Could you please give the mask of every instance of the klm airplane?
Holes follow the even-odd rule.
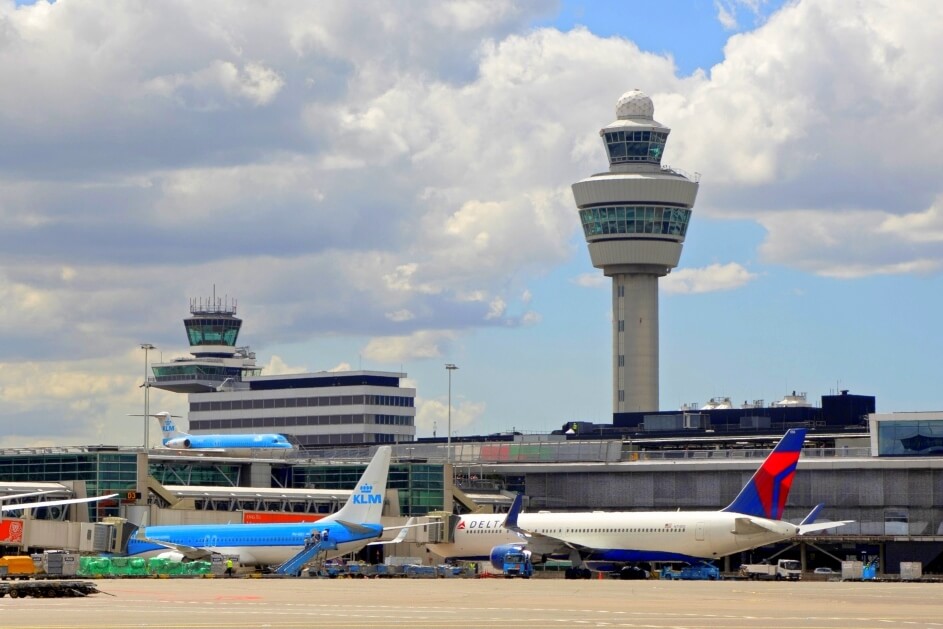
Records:
[[[228,452],[241,451],[253,449],[267,449],[290,450],[294,447],[283,434],[226,434],[192,435],[178,431],[173,420],[175,416],[165,411],[150,415],[160,421],[163,438],[162,443],[164,447],[172,449],[189,449],[207,452]]]
[[[305,553],[320,553],[326,559],[357,551],[369,544],[378,542],[385,530],[380,520],[391,457],[391,446],[380,446],[344,506],[337,512],[311,523],[229,524],[152,526],[141,529],[128,541],[127,555],[134,557],[161,557],[179,560],[209,559],[213,553],[238,556],[239,564],[255,566],[278,566],[300,557]]]

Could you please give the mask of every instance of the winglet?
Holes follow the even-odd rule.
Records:
[[[824,507],[824,503],[818,503],[812,510],[803,520],[800,524],[800,526],[813,524],[817,518],[819,514]]]
[[[415,527],[415,517],[410,517],[405,525],[401,527],[399,532],[393,539],[377,541],[369,543],[367,546],[393,544],[397,544],[405,541],[406,537],[409,533],[409,529]]]
[[[721,511],[730,512],[776,520],[781,519],[800,455],[806,432],[805,428],[794,428],[788,430],[777,445],[730,505]]]

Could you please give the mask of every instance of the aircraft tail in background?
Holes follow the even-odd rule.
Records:
[[[365,524],[380,524],[391,458],[391,446],[380,446],[345,504],[340,510],[322,519],[322,522],[334,521],[346,523]]]
[[[722,510],[723,511],[777,520],[781,519],[795,473],[806,433],[804,428],[795,428],[787,431],[783,437],[731,504]]]
[[[160,424],[163,439],[163,443],[167,443],[171,439],[189,436],[188,434],[177,430],[173,417],[176,417],[165,411],[152,414],[149,416],[156,418]]]

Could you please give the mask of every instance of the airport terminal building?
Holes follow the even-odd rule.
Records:
[[[589,438],[571,434],[506,435],[454,440],[450,457],[442,440],[429,439],[395,444],[389,484],[387,515],[395,521],[440,511],[461,512],[478,507],[503,511],[517,492],[525,493],[528,510],[712,510],[726,507],[776,442],[778,435],[721,436],[700,430],[678,437],[639,435],[631,439]],[[64,495],[77,485],[90,494],[118,491],[127,498],[88,509],[89,522],[99,522],[109,515],[137,518],[145,510],[151,523],[222,522],[281,514],[329,513],[345,500],[376,446],[303,450],[287,458],[200,456],[157,449],[111,448],[0,451],[0,493],[22,492],[22,484],[60,484]],[[908,420],[943,425],[943,413],[926,413],[919,417],[871,415],[868,422],[877,431],[855,434],[810,428],[784,518],[797,523],[820,502],[826,504],[821,519],[855,521],[844,527],[782,547],[768,547],[725,559],[725,569],[772,555],[800,559],[810,568],[864,555],[879,558],[884,573],[895,574],[901,561],[921,561],[925,573],[943,573],[943,457],[928,453],[880,454],[898,447]],[[41,546],[48,519],[64,523],[77,514],[50,510],[34,521],[5,517],[0,525],[0,544],[8,544],[7,552]],[[16,540],[2,540],[2,533],[14,519],[25,532]]]

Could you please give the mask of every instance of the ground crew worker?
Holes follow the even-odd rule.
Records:
[[[227,577],[232,577],[233,575],[233,562],[232,558],[228,558],[226,562],[226,573]]]

